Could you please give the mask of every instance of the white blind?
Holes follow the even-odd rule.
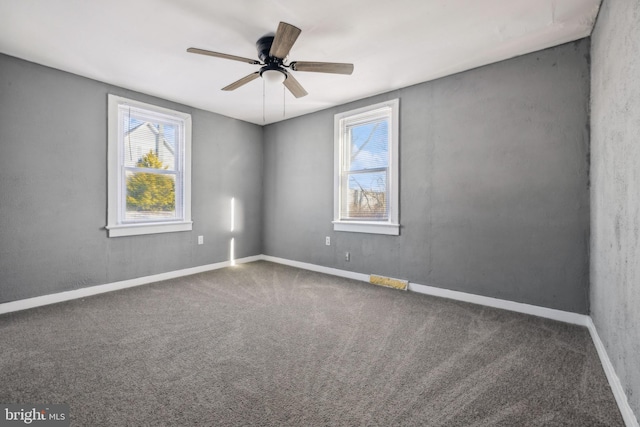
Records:
[[[342,139],[342,159],[340,179],[341,193],[340,214],[341,220],[362,220],[384,221],[389,219],[388,195],[389,191],[390,135],[390,110],[386,108],[369,113],[365,116],[346,119]]]
[[[184,126],[180,119],[152,111],[121,104],[118,113],[120,139],[120,161],[122,177],[121,204],[121,222],[175,221],[183,219],[184,213],[182,200],[183,186],[183,171],[182,162]]]

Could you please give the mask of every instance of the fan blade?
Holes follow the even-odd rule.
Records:
[[[251,64],[260,64],[259,61],[247,58],[231,55],[220,53],[202,49],[192,47],[187,49],[187,52],[216,57],[244,62]]]
[[[351,75],[354,69],[354,65],[349,63],[339,63],[317,62],[312,62],[298,61],[290,63],[290,67],[295,71],[317,72],[326,73],[344,74]]]
[[[260,72],[254,72],[223,88],[222,89],[222,90],[227,91],[232,91],[254,80],[260,76]]]
[[[299,28],[284,22],[280,22],[273,41],[269,54],[270,56],[283,59],[288,55],[291,48],[297,39],[301,31]]]
[[[287,77],[283,83],[288,90],[297,98],[303,97],[308,94],[304,88],[300,84],[292,75],[291,73],[287,73]]]

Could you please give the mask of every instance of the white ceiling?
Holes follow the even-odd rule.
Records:
[[[591,32],[601,0],[325,0],[319,1],[277,0],[0,0],[0,52],[48,66],[257,124],[276,122],[283,119],[283,100],[286,119],[354,100],[433,79],[588,36]],[[296,78],[310,94],[298,100],[280,86],[265,86],[264,117],[263,122],[263,79],[255,80],[233,92],[222,92],[221,88],[258,69],[255,65],[187,53],[188,46],[257,59],[255,43],[258,38],[276,29],[280,20],[301,28],[302,32],[288,57],[291,61],[353,62],[356,68],[351,76],[301,72],[294,72]]]

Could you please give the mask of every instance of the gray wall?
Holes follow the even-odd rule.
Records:
[[[591,215],[591,315],[635,415],[640,417],[640,24],[640,3],[636,0],[604,0],[592,38],[591,133],[592,166]]]
[[[229,260],[229,233],[230,197],[237,198],[239,230],[235,234],[237,258],[261,253],[262,127],[133,92],[0,54],[0,302],[10,301]],[[193,121],[192,162],[192,203],[193,231],[143,236],[108,238],[105,230],[107,206],[107,92],[191,113]],[[197,235],[205,235],[205,245],[197,246]]]
[[[583,313],[588,311],[588,151],[589,41],[583,40],[265,127],[252,125],[1,55],[0,60],[0,302],[19,299],[228,260],[229,197],[237,197],[241,231],[236,233],[236,257],[265,254],[343,269],[407,279],[419,283]],[[113,93],[190,112],[193,116],[193,232],[114,238],[106,238],[106,93]],[[333,114],[395,97],[401,98],[401,237],[332,232],[333,174]],[[198,234],[205,234],[205,246],[195,245]],[[344,262],[344,251],[351,251],[351,263]],[[332,236],[332,246],[324,246],[324,236]]]
[[[589,135],[588,129],[589,71],[589,40],[582,40],[272,125],[265,127],[265,155],[263,250],[264,254],[362,273],[374,273],[439,287],[581,313],[588,313],[588,283],[589,201],[588,178]],[[333,199],[333,117],[336,113],[398,97],[400,98],[401,236],[384,236],[332,231]],[[332,237],[332,246],[324,246],[324,236]],[[344,261],[344,252],[351,252],[351,262]]]

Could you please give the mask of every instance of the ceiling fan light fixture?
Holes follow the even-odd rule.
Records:
[[[286,78],[286,74],[282,71],[278,69],[268,69],[261,72],[261,76],[270,84],[282,84]]]

